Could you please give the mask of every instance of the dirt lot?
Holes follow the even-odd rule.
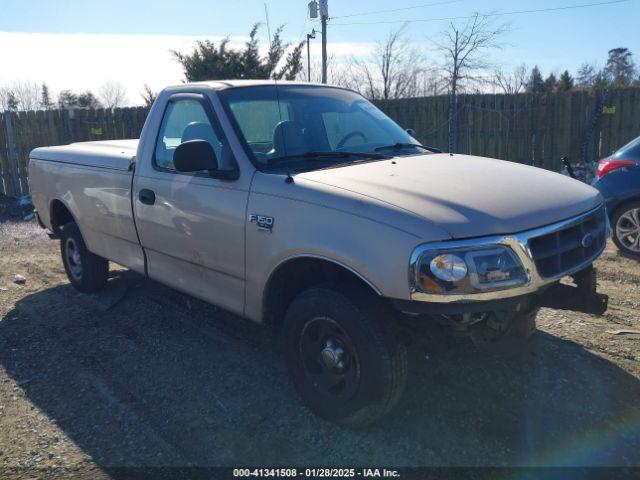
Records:
[[[640,263],[621,257],[610,246],[600,261],[600,290],[611,296],[609,313],[602,317],[547,310],[538,315],[540,330],[530,348],[517,357],[490,356],[465,342],[449,340],[437,330],[411,348],[411,367],[408,388],[398,408],[383,422],[365,431],[347,431],[317,419],[305,410],[292,389],[272,338],[261,328],[126,271],[114,271],[106,292],[90,296],[78,293],[68,284],[58,254],[58,243],[49,240],[34,222],[0,222],[0,467],[64,467],[94,470],[98,476],[113,466],[264,465],[320,465],[473,466],[538,465],[640,466],[640,335],[610,333],[621,329],[640,330]],[[16,272],[27,277],[25,286],[13,283]]]

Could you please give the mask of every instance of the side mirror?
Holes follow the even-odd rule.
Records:
[[[408,128],[407,130],[406,128],[406,133],[410,135],[411,137],[415,138],[415,133],[414,129],[410,128]]]
[[[181,172],[196,172],[205,170],[212,171],[219,170],[218,161],[214,150],[210,143],[204,140],[197,139],[188,141],[180,144],[175,150],[173,158],[173,162],[176,169]]]

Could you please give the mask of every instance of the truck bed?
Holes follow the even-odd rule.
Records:
[[[30,153],[29,180],[32,190],[32,201],[43,224],[52,230],[52,218],[56,204],[65,205],[76,219],[83,219],[78,223],[88,249],[94,253],[140,272],[144,272],[144,258],[137,236],[132,213],[131,194],[132,171],[130,167],[137,150],[138,140],[116,140],[110,141],[87,142],[35,149]]]
[[[31,152],[30,158],[40,160],[46,160],[65,163],[117,170],[129,170],[132,159],[135,157],[139,141],[135,139],[129,140],[120,140],[100,141],[73,143],[68,145],[38,148]]]

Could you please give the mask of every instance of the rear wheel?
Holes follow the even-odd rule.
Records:
[[[63,226],[61,234],[61,254],[64,267],[70,282],[77,290],[86,293],[94,292],[104,287],[107,281],[108,275],[108,260],[94,254],[87,249],[79,229],[74,221]]]
[[[612,220],[613,236],[613,240],[617,247],[624,253],[635,258],[640,258],[640,201],[636,201],[625,204],[618,209]]]
[[[390,318],[383,313],[385,309],[374,295],[351,288],[339,289],[323,286],[310,289],[302,293],[292,302],[285,317],[284,334],[286,362],[294,384],[304,403],[318,416],[352,428],[363,427],[382,417],[396,405],[404,389],[407,373],[406,347],[400,343]]]

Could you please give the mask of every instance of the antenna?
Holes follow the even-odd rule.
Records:
[[[264,3],[265,15],[267,29],[269,40],[270,46],[272,42],[269,18],[268,9],[267,3]]]
[[[279,123],[282,122],[282,116],[278,86],[278,82],[275,74],[275,70],[278,66],[274,66],[273,78],[277,104],[278,105]],[[267,26],[267,30],[269,38],[269,43],[271,47],[272,44],[272,39],[269,19],[268,8],[267,3],[264,3],[265,14],[265,18]],[[284,132],[284,128],[280,128],[280,134],[282,138],[282,144],[285,149],[285,156],[286,154],[286,144]],[[294,180],[287,169],[287,175],[285,179],[285,183],[289,184],[294,183]]]

